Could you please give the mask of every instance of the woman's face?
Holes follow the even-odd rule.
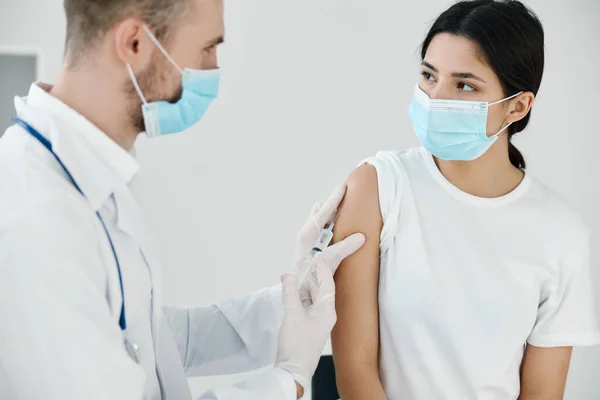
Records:
[[[497,76],[481,55],[477,45],[469,39],[462,37],[443,33],[435,36],[430,43],[421,67],[422,71],[418,86],[432,99],[446,99],[472,101],[493,102],[500,100],[506,97],[499,80]],[[488,136],[496,134],[509,123],[506,120],[509,101],[491,106],[488,111],[487,128]]]

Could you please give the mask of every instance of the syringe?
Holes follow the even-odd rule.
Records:
[[[298,280],[298,289],[302,286],[313,269],[315,265],[314,258],[316,254],[323,251],[330,243],[333,237],[333,230],[335,223],[335,219],[333,219],[325,229],[321,233],[310,252],[310,253],[304,261],[305,266],[302,270],[301,275]]]

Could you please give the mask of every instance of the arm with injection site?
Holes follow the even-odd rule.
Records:
[[[377,173],[373,166],[363,165],[353,172],[346,182],[348,187],[345,199],[340,208],[333,241],[337,242],[356,230],[362,232],[366,235],[365,245],[357,252],[343,261],[335,277],[336,287],[336,309],[338,320],[332,334],[333,355],[336,369],[336,379],[339,393],[344,400],[360,400],[364,399],[381,400],[386,398],[379,376],[378,363],[379,341],[378,294],[379,268],[379,241],[383,223],[379,205]]]
[[[335,223],[335,217],[333,217],[327,224],[326,228],[322,232],[317,240],[299,269],[298,274],[298,289],[302,288],[307,279],[316,266],[315,257],[317,253],[321,253],[328,247],[332,240],[334,235],[333,230]]]
[[[244,372],[266,366],[274,362],[277,348],[276,344],[283,315],[281,286],[277,285],[248,295],[243,295],[217,304],[189,309],[183,309],[171,307],[163,307],[163,312],[175,336],[187,376],[202,376],[214,374],[227,374]],[[308,278],[317,279],[315,255],[323,252],[337,254],[334,248],[327,249],[333,235],[333,215],[320,234],[315,227],[315,234],[318,238],[312,242],[312,248],[296,272],[298,279],[298,286],[303,302],[311,303],[308,285],[315,282],[307,282]],[[360,246],[349,242],[342,256],[345,256]],[[244,329],[250,322],[256,329]]]
[[[281,286],[278,286],[209,306],[190,309],[164,308],[166,318],[175,336],[185,370],[188,376],[201,376],[209,374],[226,374],[246,371],[272,364],[276,357],[280,326],[284,315]],[[304,283],[299,290],[300,300],[307,310],[313,305],[313,294],[319,291],[322,283],[318,277],[316,265],[327,270],[333,275],[341,261],[361,247],[364,242],[364,236],[359,233],[354,234],[336,245],[327,247],[331,239],[335,213],[346,191],[346,186],[342,185],[319,207],[314,207],[308,219],[298,234],[296,248],[297,276],[301,276]]]

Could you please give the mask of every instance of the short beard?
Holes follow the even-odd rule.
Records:
[[[148,102],[164,100],[171,103],[177,102],[182,96],[182,88],[179,84],[177,91],[170,96],[166,95],[161,95],[160,86],[165,86],[166,78],[165,68],[174,68],[171,64],[161,60],[155,55],[147,68],[139,74],[136,78],[142,93]],[[127,96],[132,99],[132,105],[128,113],[128,117],[131,124],[138,133],[145,132],[146,129],[141,106],[143,104],[132,82],[128,81],[125,88]],[[163,56],[159,53],[158,56]]]

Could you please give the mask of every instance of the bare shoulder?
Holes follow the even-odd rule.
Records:
[[[347,186],[346,196],[340,207],[338,219],[336,223],[336,237],[340,239],[357,231],[364,233],[369,241],[369,236],[380,233],[382,222],[381,214],[379,210],[378,179],[376,169],[371,165],[365,164],[352,171],[346,182]]]
[[[359,193],[365,201],[369,196],[373,196],[377,197],[378,179],[376,168],[369,164],[363,164],[354,170],[349,176],[346,183],[347,183],[348,189],[347,195],[355,196]]]

